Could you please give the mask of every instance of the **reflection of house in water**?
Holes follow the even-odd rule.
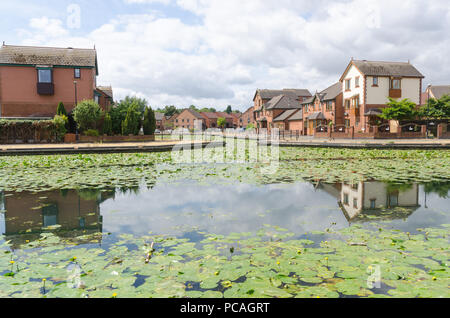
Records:
[[[366,218],[377,217],[381,219],[393,219],[409,217],[419,206],[419,187],[417,184],[405,185],[397,185],[380,182],[359,182],[354,184],[320,184],[319,188],[325,191],[338,199],[340,208],[349,222],[354,222],[360,220],[365,220]]]
[[[27,240],[31,241],[39,238],[41,232],[53,232],[57,235],[68,239],[83,235],[102,232],[102,217],[100,213],[100,203],[111,196],[111,194],[106,194],[99,191],[75,190],[59,190],[55,191],[33,193],[29,192],[15,193],[2,193],[0,199],[0,210],[6,210],[0,227],[7,240],[12,240],[13,246],[21,244]]]

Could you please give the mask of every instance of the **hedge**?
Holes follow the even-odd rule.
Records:
[[[16,143],[20,141],[24,143],[33,142],[35,143],[40,142],[56,142],[60,137],[58,134],[58,125],[52,120],[41,120],[37,121],[27,120],[22,121],[14,120],[0,120],[0,143]]]

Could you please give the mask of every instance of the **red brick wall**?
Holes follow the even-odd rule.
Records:
[[[0,66],[0,92],[1,116],[6,117],[53,117],[56,113],[57,106],[59,102],[63,102],[67,111],[73,110],[75,99],[74,79],[77,82],[77,100],[81,101],[85,99],[93,99],[95,86],[95,69],[81,69],[81,79],[75,79],[73,68],[53,68],[54,95],[49,96],[39,95],[37,92],[37,70],[33,67],[11,66]]]
[[[174,122],[174,128],[181,128],[194,129],[194,126],[195,120],[202,120],[200,119],[199,119],[191,113],[186,110],[177,116]],[[203,123],[205,123],[204,119],[203,121],[202,119]]]

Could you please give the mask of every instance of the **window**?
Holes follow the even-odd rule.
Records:
[[[190,121],[190,119],[187,119],[187,123],[191,122]]]
[[[345,100],[345,107],[346,109],[350,109],[350,100]]]
[[[378,77],[373,77],[373,86],[378,86]]]
[[[371,209],[375,209],[376,207],[376,199],[371,199],[370,202],[370,207]]]
[[[355,87],[359,87],[360,86],[359,81],[360,81],[360,77],[359,76],[355,78]]]
[[[346,193],[344,193],[344,200],[343,200],[345,205],[348,205],[349,203],[349,195]]]
[[[353,200],[353,206],[356,210],[358,207],[358,201],[355,197]]]
[[[74,71],[74,77],[79,79],[80,77],[81,79],[81,69],[77,68],[75,68]]]
[[[401,80],[399,79],[392,79],[391,82],[391,89],[401,89]]]
[[[389,207],[397,207],[398,205],[398,193],[393,193],[389,194]]]
[[[345,80],[345,90],[348,91],[350,90],[351,84],[351,79],[347,79],[349,80]]]
[[[38,79],[39,83],[52,83],[52,73],[51,69],[38,69]]]
[[[360,99],[358,95],[355,99],[354,104],[355,102],[355,108],[359,108],[360,104],[360,100],[358,99]]]
[[[94,100],[98,105],[99,103],[99,99],[100,99],[99,95],[95,95]]]
[[[345,127],[348,128],[350,127],[350,120],[349,119],[345,119]]]
[[[333,102],[331,101],[327,101],[326,106],[326,110],[328,111],[332,111],[333,107]]]
[[[51,226],[57,225],[58,208],[55,204],[51,204],[42,208],[43,222],[43,227],[45,228]]]

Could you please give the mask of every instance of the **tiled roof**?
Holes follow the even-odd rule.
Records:
[[[436,99],[440,99],[443,95],[450,95],[450,85],[442,85],[440,86],[431,86],[430,88],[432,93]]]
[[[111,86],[98,86],[97,89],[103,92],[108,96],[112,98],[113,98],[113,91]]]
[[[285,111],[272,121],[283,121],[287,119],[295,113],[296,112],[301,110],[298,109],[290,109]]]
[[[373,61],[359,60],[355,60],[351,62],[364,74],[370,76],[393,76],[414,77],[418,77],[422,78],[424,77],[414,66],[409,63],[403,62],[389,62]]]
[[[310,97],[311,93],[306,89],[287,89],[277,90],[263,89],[259,89],[256,91],[255,98],[258,93],[259,93],[262,99],[269,99],[269,100],[277,96],[282,95],[286,95],[296,99],[299,97]]]
[[[303,120],[303,112],[304,111],[300,110],[297,112],[288,119],[288,121],[296,121]]]
[[[162,121],[164,117],[164,114],[159,112],[155,112],[155,119],[158,121]]]
[[[188,108],[184,110],[190,112],[193,116],[199,119],[203,119],[203,116],[199,113],[191,109]]]
[[[323,114],[322,112],[316,112],[312,114],[307,117],[308,120],[325,120],[326,118]]]
[[[266,108],[267,110],[276,109],[294,109],[294,108],[298,109],[301,107],[299,101],[296,99],[290,96],[284,95],[280,95],[273,98],[266,104]]]
[[[341,82],[338,82],[336,83],[319,93],[322,101],[331,100],[335,99],[338,95],[342,93],[343,89],[342,84]]]
[[[92,67],[97,68],[97,55],[95,49],[63,48],[44,47],[22,46],[17,46],[5,45],[0,47],[0,63],[7,64],[34,65],[69,66]]]

